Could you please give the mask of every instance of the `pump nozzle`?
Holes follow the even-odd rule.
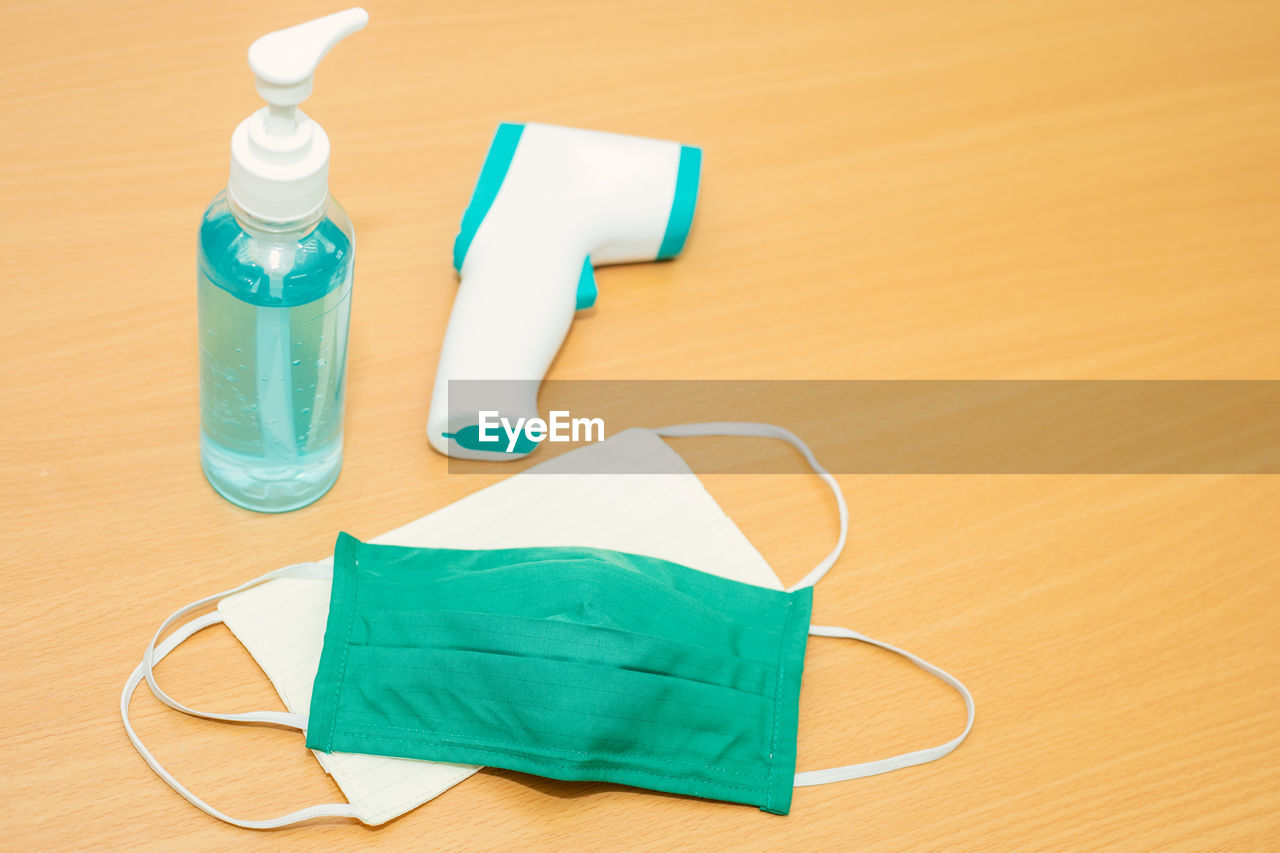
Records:
[[[313,74],[319,62],[343,38],[365,27],[370,16],[363,8],[356,7],[262,36],[251,45],[248,52],[249,65],[257,79],[257,92],[272,106],[295,106],[309,97],[312,91]]]
[[[271,222],[303,221],[322,209],[327,197],[329,142],[323,130],[296,107],[311,94],[316,66],[339,41],[366,26],[370,15],[362,8],[356,7],[262,36],[248,50],[248,62],[256,78],[256,89],[268,105],[240,124],[232,138],[232,163],[228,190],[235,203],[252,216]]]

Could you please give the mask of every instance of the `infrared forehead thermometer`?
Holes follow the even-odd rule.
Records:
[[[511,424],[537,417],[537,390],[579,310],[593,306],[597,296],[594,266],[672,258],[682,250],[692,223],[701,170],[701,150],[680,143],[547,125],[503,123],[496,131],[454,244],[453,261],[461,280],[444,339],[431,400],[427,431],[431,445],[441,453],[467,459],[508,460],[527,455],[537,444],[521,440],[510,451],[507,435],[486,430],[492,441],[481,440],[480,411],[488,411]],[[508,380],[468,384],[457,380]]]

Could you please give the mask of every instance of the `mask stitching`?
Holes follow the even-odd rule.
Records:
[[[342,638],[343,652],[333,693],[332,710],[328,741],[326,752],[333,752],[333,742],[338,716],[338,709],[348,656],[351,646],[350,637],[355,617],[358,591],[359,567],[359,551],[357,547],[352,557],[351,571],[346,573],[351,583],[351,591],[347,623]],[[339,569],[335,559],[335,572]]]
[[[632,698],[635,694],[627,692],[587,686],[575,683],[563,683],[551,682],[545,679],[524,678],[513,676],[502,676],[502,680],[513,681],[548,686],[577,689]],[[414,667],[421,671],[457,675],[471,675],[475,674],[464,670],[457,670],[426,666]],[[387,664],[374,661],[362,662],[362,668],[403,669],[401,664]],[[701,708],[706,707],[688,700],[669,699],[665,702]],[[740,716],[751,717],[752,713],[730,708],[719,709],[723,712],[736,714]],[[430,693],[429,689],[419,689],[399,686],[395,689],[407,692]],[[726,690],[734,689],[709,684],[705,686]],[[344,649],[343,665],[345,666],[346,649]],[[706,682],[693,682],[701,685]],[[759,697],[767,701],[768,697]]]
[[[605,719],[621,720],[647,723],[658,722],[648,718],[599,713],[575,708],[574,713],[580,716],[587,716]],[[362,726],[367,725],[412,731],[420,730],[419,728],[398,726],[388,723],[371,723],[352,718],[349,712],[343,716],[348,725]],[[502,703],[539,710],[558,711],[563,710],[555,706],[538,704],[514,699],[504,699]],[[676,721],[669,721],[662,724],[695,732],[703,732],[705,727],[681,723]],[[396,687],[395,692],[431,693],[431,690],[416,690],[412,688],[402,688]],[[461,718],[433,716],[434,720],[449,720],[461,722],[470,722]],[[548,734],[561,734],[556,731],[528,729]],[[588,737],[580,735],[565,735],[573,737]],[[479,690],[472,692],[483,695]]]
[[[343,727],[342,733],[348,737],[363,737],[368,736],[364,729],[371,729],[391,732],[400,731],[416,734],[426,734],[439,736],[433,740],[443,743],[447,740],[461,741],[466,745],[472,742],[478,742],[515,750],[520,749],[496,740],[438,729],[402,726],[368,722],[354,722],[359,730],[352,728],[353,722],[348,720],[347,725]],[[612,743],[633,746],[642,746],[637,741],[606,738],[594,738],[588,735],[576,735],[557,731],[537,729],[525,726],[521,728],[526,731],[589,740],[595,740],[600,743]],[[595,755],[596,753],[561,747],[551,747],[556,750],[581,755]],[[746,760],[721,758],[720,761],[749,766],[759,763]],[[724,772],[729,775],[751,778],[753,774]],[[433,717],[434,720],[450,721],[457,718]],[[677,764],[675,760],[654,759],[669,764]],[[684,727],[696,732],[702,730],[692,727]],[[421,743],[420,739],[411,742]]]
[[[528,634],[480,627],[466,626],[465,631],[513,637],[519,639],[544,639]],[[757,668],[767,672],[771,671],[767,663],[739,655],[735,658],[741,665]],[[601,643],[573,643],[567,640],[556,640],[556,642],[583,648],[611,650],[616,647]],[[682,645],[702,651],[701,647],[684,644],[653,635],[639,632],[627,631],[627,634],[653,639],[673,645]],[[686,662],[679,664],[689,668],[722,674],[723,669],[712,665]],[[416,620],[406,619],[397,619],[393,617],[382,620],[384,624],[409,624],[416,627],[430,627]],[[409,648],[404,646],[387,645],[371,641],[369,645],[384,648]],[[664,658],[656,663],[679,663],[676,659]],[[474,649],[463,649],[459,647],[440,647],[444,648],[456,648],[466,651],[483,651]],[[558,660],[558,659],[538,655],[539,659]],[[506,654],[499,652],[485,652],[493,654]],[[476,614],[483,617],[489,614]]]
[[[471,744],[457,745],[445,743],[435,744],[444,748],[456,748],[542,760],[546,763],[572,768],[582,766],[551,756],[532,756],[526,752],[522,752],[508,746],[494,742],[490,745],[477,745]],[[592,757],[597,764],[629,772],[675,781],[687,781],[688,777],[683,774],[670,774],[637,768],[597,756],[592,753],[573,750],[562,751]],[[419,740],[389,735],[380,735],[362,734],[358,736],[367,740],[409,744],[415,746],[423,746]],[[704,780],[704,784],[713,785],[769,796],[757,786],[751,786],[715,780]],[[750,779],[753,775],[719,770],[724,775]],[[677,766],[674,762],[658,760],[659,763]],[[715,772],[713,767],[703,765],[705,769]],[[343,733],[349,736],[357,736],[347,731]]]
[[[611,575],[620,568],[626,572],[625,577],[650,584],[657,583],[665,587],[670,586],[692,599],[694,603],[713,613],[721,612],[718,608],[705,604],[699,596],[658,580],[649,573],[633,569],[626,560],[604,559],[597,554],[583,553],[555,558],[543,558],[510,563],[502,561],[506,553],[524,553],[529,548],[483,549],[419,548],[362,543],[365,547],[421,551],[430,554],[471,555],[479,553],[491,558],[494,562],[488,565],[470,567],[460,572],[432,579],[432,583],[454,580],[465,580],[479,573],[536,567],[550,563],[589,563],[603,567]],[[557,546],[564,551],[599,551],[636,559],[661,571],[670,572],[673,568],[696,572],[697,583],[726,590],[744,582],[644,554],[605,548],[588,548],[568,546]],[[774,592],[785,592],[747,583],[751,590],[744,595],[762,597]],[[436,560],[424,557],[423,562],[429,571]],[[524,586],[541,587],[536,580]],[[410,571],[419,571],[421,567],[411,566]],[[734,598],[744,594],[735,590]],[[725,604],[732,606],[732,598]]]
[[[744,591],[735,590],[733,595],[717,594],[716,586],[728,591],[724,584],[739,584],[748,588],[744,595],[763,601],[778,594],[786,594],[786,590],[774,590],[724,578],[689,567],[683,567],[699,576],[694,583],[705,585],[710,589],[698,591],[701,595],[666,584],[643,572],[635,572],[609,578],[630,580],[647,588],[657,588],[665,592],[673,590],[684,599],[685,603],[700,614],[716,619],[745,617],[753,614],[759,601],[752,601],[748,607],[738,603],[735,599],[741,597]],[[418,585],[447,584],[453,581],[475,580],[475,575],[510,568],[507,566],[497,565],[474,569],[471,577],[464,575],[427,578]],[[513,584],[506,582],[500,584],[505,591],[526,589],[545,590],[545,584],[538,578],[527,583]],[[473,591],[453,593],[453,597],[464,600],[488,594],[491,590],[487,587]],[[568,561],[545,560],[527,564],[566,562],[590,562],[616,572],[618,567],[612,563],[582,560]],[[396,589],[404,585],[397,580],[375,581],[374,586],[381,584]],[[715,606],[705,603],[703,596],[714,593],[716,599]],[[561,588],[581,585],[583,579],[561,584]]]
[[[726,608],[721,611],[704,606],[697,602],[690,603],[686,596],[685,605],[695,612],[696,618],[710,620],[714,623],[723,623],[726,619],[742,622],[754,615],[756,609],[735,611]],[[456,605],[472,599],[482,599],[492,591],[488,589],[482,589],[472,592],[451,594],[445,599],[449,604]],[[504,592],[511,593],[523,590],[543,591],[547,588],[544,580],[536,583],[520,584],[513,584],[503,587]],[[567,591],[571,591],[586,584],[566,582],[558,586],[555,595],[562,595]],[[610,603],[620,612],[630,616],[645,615],[629,609],[624,604]],[[477,612],[459,609],[455,606],[450,608],[456,612]],[[401,584],[386,584],[394,589],[401,588]],[[760,629],[760,633],[771,635],[771,633]],[[430,584],[420,584],[419,589]],[[786,594],[782,591],[774,591],[780,594]]]
[[[778,672],[774,703],[772,709],[773,715],[769,762],[769,770],[766,782],[766,805],[772,808],[774,804],[774,787],[773,782],[776,766],[778,721],[780,716],[779,709],[785,678],[786,662],[784,658],[784,652],[786,648],[785,638],[789,636],[786,629],[790,626],[792,618],[792,605],[794,600],[789,596],[787,600],[787,605],[782,634],[785,640],[779,644],[778,657]]]
[[[763,692],[698,677],[695,673],[675,674],[656,668],[645,669],[599,661],[585,660],[564,656],[496,651],[478,647],[450,646],[417,646],[370,643],[364,647],[418,653],[428,648],[434,651],[451,652],[557,663],[573,664],[586,668],[634,673],[644,675],[675,678],[679,680],[721,689],[725,689],[766,700],[769,698],[768,675],[772,672],[766,664],[752,664],[762,669],[763,673],[744,673],[741,681],[757,681]],[[666,666],[672,669],[685,668],[724,675],[726,670],[680,662],[677,658],[649,659],[653,667]],[[584,647],[608,650],[612,647],[583,644]],[[419,664],[408,664],[414,668],[431,671],[431,667],[423,667]]]
[[[693,612],[695,618],[709,621],[713,624],[720,624],[729,621],[740,624],[754,615],[758,607],[733,609],[727,606],[717,609],[695,600],[689,595],[683,594],[683,604]],[[437,594],[439,599],[446,603],[440,609],[447,608],[455,612],[474,612],[457,606],[471,600],[483,598],[491,593],[491,589],[483,588],[466,592],[449,592],[444,595]],[[525,584],[510,584],[502,586],[503,592],[510,593],[525,590],[544,592],[547,588],[544,580]],[[582,587],[595,587],[588,581],[576,581],[560,583],[553,594],[559,596]],[[616,602],[609,602],[615,609],[629,616],[644,615],[628,608],[625,603]],[[425,583],[415,585],[415,591],[444,582],[433,579]],[[390,587],[394,591],[403,591],[404,584],[383,582],[384,586]],[[768,590],[776,595],[786,595],[785,591]],[[774,633],[763,629],[755,629],[763,634],[770,635]],[[623,596],[622,601],[627,602],[629,597]]]

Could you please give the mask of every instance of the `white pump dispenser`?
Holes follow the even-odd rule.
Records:
[[[363,8],[356,7],[262,36],[249,47],[248,62],[255,76],[257,91],[269,104],[243,121],[233,133],[229,194],[234,203],[252,217],[273,223],[296,222],[319,214],[328,198],[329,141],[323,129],[296,107],[312,93],[313,75],[320,60],[342,39],[366,26],[369,15]]]

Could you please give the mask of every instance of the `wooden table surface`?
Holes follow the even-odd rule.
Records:
[[[340,529],[371,537],[471,493],[492,478],[451,475],[423,437],[428,393],[456,282],[449,263],[452,238],[496,122],[534,120],[676,139],[705,148],[705,176],[695,229],[680,261],[601,271],[599,309],[575,325],[553,370],[558,378],[1278,378],[1280,364],[1280,8],[1273,2],[891,2],[368,2],[372,23],[326,59],[307,107],[333,139],[331,184],[359,231],[344,470],[335,490],[313,507],[273,518],[222,501],[201,478],[197,446],[194,237],[201,210],[226,181],[230,131],[258,105],[243,55],[257,35],[339,7],[305,2],[7,2],[0,31],[0,489],[6,550],[0,641],[0,846],[11,849],[304,850],[698,849],[1275,849],[1280,823],[1280,478],[1261,476],[841,476],[857,523],[843,560],[816,593],[816,616],[909,647],[965,679],[980,705],[973,737],[947,760],[878,778],[798,791],[791,815],[636,790],[488,770],[378,830],[341,822],[257,834],[219,823],[188,806],[145,766],[124,737],[116,709],[120,688],[158,622],[175,607],[283,564],[322,555]],[[872,758],[950,738],[962,721],[955,695],[902,662],[868,649],[817,641],[808,655],[798,743],[801,769]],[[295,733],[189,719],[162,707],[143,689],[133,704],[136,726],[175,775],[228,812],[265,817],[339,795]],[[836,521],[820,483],[805,477],[722,476],[708,487],[784,579],[797,579],[828,549]],[[250,657],[223,629],[202,633],[161,669],[174,694],[200,706],[242,710],[278,701]]]

